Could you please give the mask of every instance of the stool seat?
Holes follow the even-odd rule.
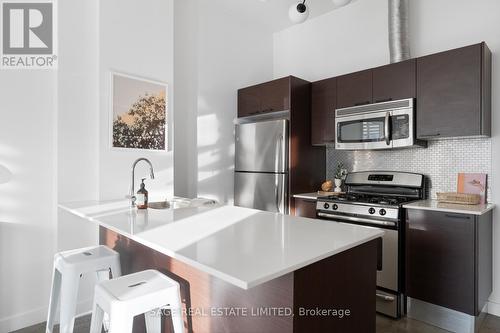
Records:
[[[170,309],[175,333],[182,333],[184,329],[182,317],[182,307],[180,295],[180,287],[178,282],[155,270],[146,270],[110,280],[100,282],[95,286],[94,304],[91,327],[91,333],[101,333],[103,313],[109,314],[110,322],[109,333],[132,333],[133,318],[140,314],[145,314],[147,333],[160,333],[161,327],[161,309]]]
[[[54,262],[56,268],[61,269],[76,269],[83,273],[90,272],[94,272],[98,270],[108,270],[110,261],[114,261],[119,256],[117,252],[105,246],[101,245],[101,246],[88,247],[55,253]]]
[[[56,318],[57,308],[60,302],[60,333],[72,333],[75,319],[80,278],[85,274],[90,273],[96,274],[98,281],[110,280],[110,272],[114,278],[121,275],[119,255],[116,251],[102,245],[100,246],[88,247],[56,253],[54,257],[54,267],[51,292],[46,330],[47,333],[52,333]]]

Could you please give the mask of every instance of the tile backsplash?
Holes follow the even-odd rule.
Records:
[[[457,174],[461,172],[480,173],[488,173],[488,190],[487,197],[490,198],[491,170],[492,166],[491,157],[491,138],[462,138],[437,141],[428,141],[428,148],[416,148],[376,151],[344,151],[327,148],[327,179],[333,179],[337,163],[341,161],[349,171],[383,170],[412,172],[425,174],[427,180],[428,196],[436,199],[436,192],[451,192],[456,191],[457,179]]]

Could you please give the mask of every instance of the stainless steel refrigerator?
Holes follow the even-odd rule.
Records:
[[[236,141],[235,148],[235,205],[262,210],[287,214],[289,209],[288,204],[289,139],[288,132],[288,120],[283,119],[237,124],[235,130]]]

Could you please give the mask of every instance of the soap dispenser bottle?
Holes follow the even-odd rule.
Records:
[[[142,181],[140,185],[140,189],[137,191],[136,200],[136,207],[139,209],[147,209],[148,207],[148,192],[145,187],[145,183],[144,182],[146,178],[142,178]]]

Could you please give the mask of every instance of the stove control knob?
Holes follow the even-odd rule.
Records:
[[[328,203],[324,203],[323,207],[325,208],[323,209],[329,209],[330,205]]]
[[[380,209],[379,214],[382,216],[386,215],[386,210],[384,209]]]
[[[375,214],[376,210],[374,208],[370,208],[368,212],[371,214]]]
[[[333,210],[337,210],[338,209],[338,205],[337,204],[333,204],[332,208]]]

